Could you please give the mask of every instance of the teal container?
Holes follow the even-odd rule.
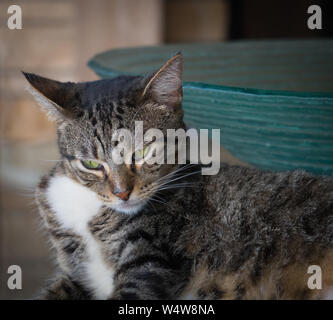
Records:
[[[239,159],[261,168],[272,170],[282,170],[303,169],[316,174],[333,175],[333,40],[286,40],[284,41],[244,41],[208,44],[185,44],[111,50],[93,57],[88,64],[97,74],[104,78],[117,76],[123,74],[147,74],[157,69],[176,52],[182,51],[184,58],[184,102],[185,120],[188,125],[198,129],[205,128],[209,129],[221,128],[221,144]]]

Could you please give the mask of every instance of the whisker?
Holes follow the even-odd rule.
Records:
[[[165,182],[167,183],[171,181],[172,181],[177,178],[185,177],[186,175],[185,176],[182,172],[178,172],[178,173],[173,175],[169,177],[167,178],[169,179],[164,179],[157,182],[160,182],[165,183]]]
[[[186,182],[188,181],[182,182],[181,181],[176,183],[171,183],[161,184],[160,187],[171,185],[191,185],[195,186],[196,184],[193,182]]]
[[[158,179],[157,182],[165,179],[169,177],[170,176],[178,174],[182,171],[183,171],[191,166],[193,166],[195,165],[190,163],[180,167],[173,171],[168,174],[165,175]]]
[[[151,201],[151,199],[148,199],[147,202],[148,204],[152,206],[152,207],[156,214],[156,212],[157,212],[155,207]]]
[[[167,184],[163,186],[160,187],[177,186],[175,187],[180,186],[178,187],[183,186],[191,186],[195,187],[197,185],[193,183],[189,183],[185,182],[184,183],[168,184]]]
[[[167,181],[161,184],[160,186],[163,186],[170,183],[184,178],[192,175],[197,174],[202,171],[194,171],[196,172],[191,172],[187,174],[183,175],[179,177],[177,177],[173,179]]]
[[[165,204],[166,204],[166,202],[157,200],[158,199],[154,199],[153,197],[149,200],[154,201],[158,203]]]
[[[183,188],[189,187],[194,188],[199,188],[201,187],[191,186],[186,185],[184,186],[176,186],[170,185],[172,186],[168,186],[160,189],[158,190],[161,191],[172,189]]]
[[[155,196],[156,197],[164,203],[166,204],[167,202],[161,197],[155,194],[154,196],[153,194],[152,200]]]
[[[156,182],[158,182],[164,180],[170,176],[174,175],[180,172],[186,168],[184,167],[188,166],[186,164],[185,166],[177,168],[177,169],[163,176],[156,180]]]

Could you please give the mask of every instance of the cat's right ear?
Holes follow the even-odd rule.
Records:
[[[177,54],[167,61],[159,70],[149,77],[144,89],[142,96],[149,96],[159,103],[168,107],[172,110],[178,109],[177,107],[181,106],[182,99],[183,95],[182,86],[183,59],[181,53],[177,53]]]
[[[51,120],[57,121],[72,117],[73,110],[71,108],[73,97],[74,88],[75,84],[70,82],[65,83],[45,78],[34,74],[28,73],[21,71],[29,83],[28,91],[32,94],[41,107],[43,111],[45,111]]]

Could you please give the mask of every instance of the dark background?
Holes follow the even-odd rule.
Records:
[[[328,0],[320,0],[316,1],[306,0],[282,0],[276,1],[254,0],[236,0],[230,1],[231,7],[231,21],[230,26],[229,39],[257,39],[280,38],[307,38],[330,37],[333,35],[333,23],[332,19],[333,9],[333,2]],[[310,5],[319,5],[322,10],[322,30],[309,30],[306,23],[308,14],[303,15],[299,12],[307,13],[307,10]]]

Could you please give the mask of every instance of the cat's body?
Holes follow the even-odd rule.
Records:
[[[280,173],[262,172],[257,169],[223,165],[218,175],[202,176],[196,166],[171,164],[149,165],[139,160],[129,165],[114,163],[110,153],[116,147],[111,138],[113,131],[120,128],[134,129],[134,120],[142,120],[144,129],[155,128],[162,130],[184,128],[181,105],[181,56],[177,55],[166,63],[158,72],[149,77],[124,77],[81,84],[61,83],[26,73],[35,95],[45,108],[58,123],[58,137],[61,160],[47,177],[43,178],[37,190],[37,199],[42,217],[56,252],[59,269],[57,276],[45,290],[43,297],[48,299],[271,299],[332,298],[333,278],[333,179],[325,177],[315,177],[301,171]],[[321,267],[323,289],[308,288],[308,269],[312,264]],[[149,153],[146,146],[138,154]]]
[[[78,285],[80,289],[75,288],[64,294],[62,285],[58,289],[58,281],[55,282],[56,289],[48,289],[45,296],[49,299],[59,298],[59,292],[66,299],[82,298],[81,293],[85,298],[100,299],[115,298],[132,299],[136,298],[147,299],[165,299],[179,296],[181,290],[187,282],[190,266],[189,261],[181,255],[177,255],[172,248],[179,236],[179,227],[184,225],[184,217],[155,204],[148,207],[136,215],[125,215],[104,207],[102,202],[96,198],[95,194],[82,186],[65,175],[63,169],[60,164],[55,169],[51,176],[43,178],[37,192],[37,199],[43,216],[57,252],[60,271],[64,271],[65,283],[70,279]],[[68,218],[67,212],[72,212]],[[63,207],[58,207],[59,202]]]
[[[177,192],[168,204],[156,204],[133,216],[126,216],[103,207],[94,194],[65,176],[60,165],[50,177],[43,179],[38,192],[38,199],[56,247],[60,266],[64,273],[80,287],[64,290],[62,286],[49,289],[47,298],[82,298],[79,293],[85,292],[84,298],[146,298],[225,299],[299,299],[332,297],[333,281],[333,189],[332,180],[314,177],[301,171],[282,173],[261,172],[255,169],[223,165],[218,176],[196,177],[196,188],[185,188]],[[307,283],[310,276],[307,272],[310,265],[318,265],[322,268],[323,290],[309,289]],[[73,212],[77,210],[80,215],[75,222]],[[67,212],[73,213],[67,220],[62,214]],[[63,208],[56,208],[59,202],[63,204]],[[79,226],[84,221],[84,227]]]

